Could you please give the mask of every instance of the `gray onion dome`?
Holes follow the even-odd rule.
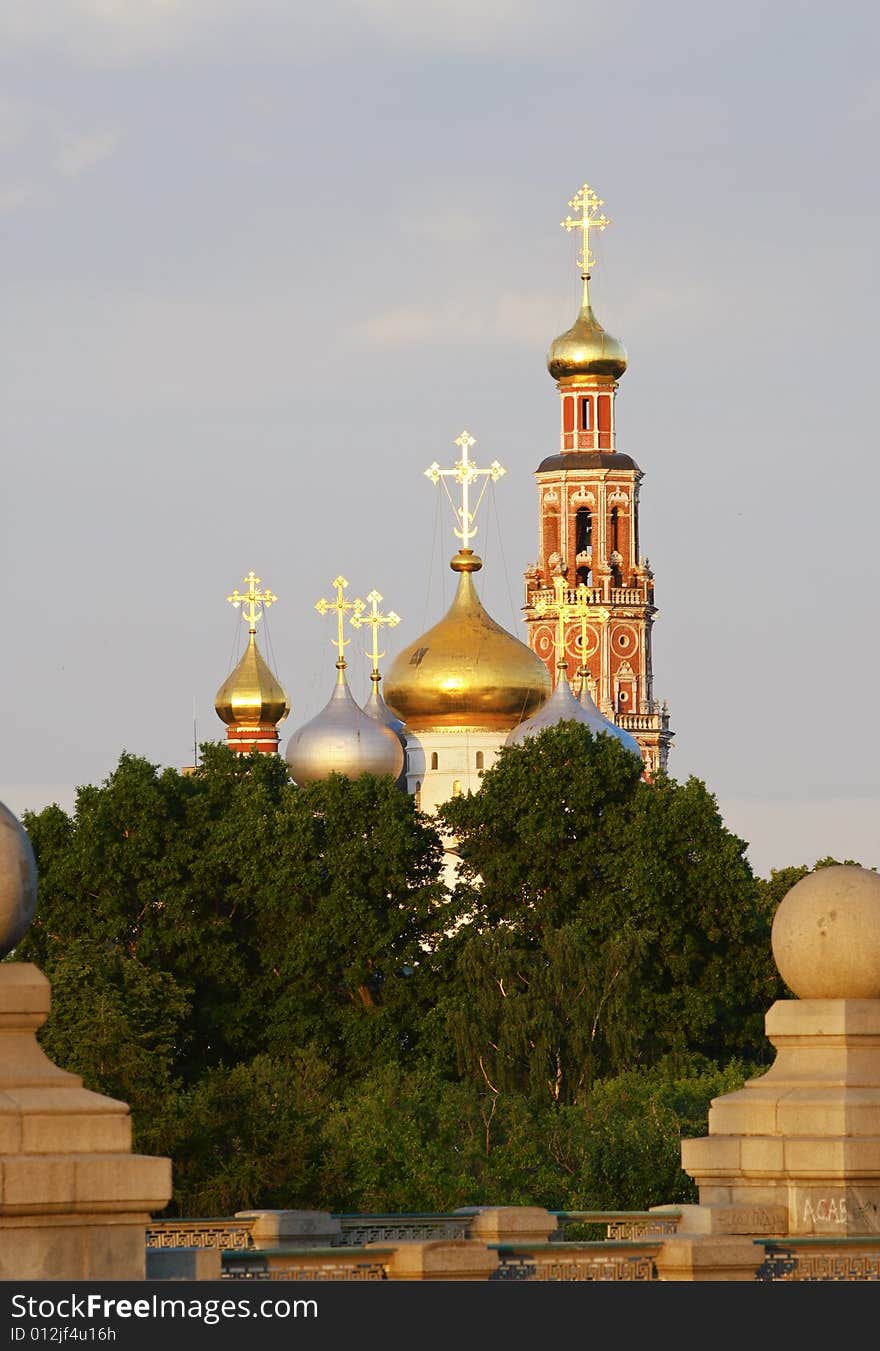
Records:
[[[35,912],[37,896],[37,869],[32,847],[26,831],[19,821],[5,805],[0,802],[0,956],[7,956],[27,933]]]
[[[332,696],[322,711],[290,737],[285,756],[291,778],[299,785],[326,779],[333,771],[354,779],[367,772],[378,776],[389,774],[396,780],[403,770],[404,758],[403,746],[396,732],[362,710],[351,695],[345,675],[344,663],[338,663],[338,679]]]
[[[531,717],[511,730],[504,745],[517,745],[547,729],[564,721],[571,721],[588,727],[594,737],[602,734],[612,736],[641,760],[641,751],[634,737],[602,715],[585,687],[585,697],[578,701],[572,692],[564,672],[560,672],[555,688],[546,703]]]

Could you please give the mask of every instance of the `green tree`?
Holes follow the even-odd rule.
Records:
[[[53,806],[24,818],[38,860],[39,897],[35,922],[12,959],[35,961],[53,983],[53,1007],[40,1039],[59,1063],[83,1075],[87,1087],[125,1099],[133,1108],[137,1142],[172,1145],[182,1197],[237,1195],[244,1205],[280,1195],[277,1164],[260,1140],[260,1122],[272,1120],[279,1126],[278,1150],[302,1161],[307,1155],[294,1143],[304,1116],[265,1112],[269,1064],[279,1069],[280,1082],[294,1082],[302,1056],[321,1066],[331,1099],[371,1065],[414,1055],[432,986],[427,965],[431,936],[442,922],[441,846],[436,831],[389,778],[332,776],[325,782],[297,790],[278,756],[237,756],[221,745],[204,745],[199,770],[186,776],[124,753],[104,785],[79,789],[72,816]],[[224,1100],[230,1133],[240,1123],[248,1158],[233,1168],[216,1144]],[[307,1194],[308,1168],[292,1164],[283,1177],[287,1195]],[[168,1104],[185,1104],[194,1125],[185,1131]],[[250,1090],[255,1095],[252,1110],[242,1106]]]
[[[766,1054],[762,1031],[767,992],[773,982],[769,956],[769,929],[745,854],[746,844],[725,829],[712,794],[695,778],[681,786],[663,774],[646,783],[638,762],[613,739],[565,722],[516,747],[505,748],[475,794],[453,800],[440,811],[444,824],[458,838],[463,864],[459,901],[468,916],[446,950],[452,996],[442,1000],[435,1034],[452,1033],[462,1068],[496,1092],[517,1090],[563,1103],[578,1100],[594,1078],[692,1051],[717,1059]]]

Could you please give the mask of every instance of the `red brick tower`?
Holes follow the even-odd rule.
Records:
[[[604,230],[609,220],[598,213],[603,203],[586,184],[569,203],[580,215],[562,222],[563,228],[582,231],[583,246],[579,259],[583,289],[582,307],[573,326],[552,343],[547,364],[560,392],[560,452],[543,460],[536,471],[539,497],[539,558],[526,572],[525,616],[530,647],[545,660],[552,679],[556,677],[555,629],[557,597],[562,594],[566,606],[588,605],[589,617],[585,624],[573,619],[565,625],[568,666],[586,680],[600,710],[637,739],[649,774],[666,767],[671,737],[667,707],[654,698],[651,641],[655,613],[653,572],[639,550],[639,489],[643,474],[633,458],[616,450],[615,395],[627,362],[624,346],[604,330],[593,313],[589,294],[590,266],[589,230]],[[554,584],[555,576],[565,579],[562,593]]]

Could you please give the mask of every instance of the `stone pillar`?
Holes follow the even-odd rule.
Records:
[[[36,1035],[51,1007],[49,982],[33,964],[11,962],[0,967],[0,1281],[143,1280],[145,1275],[145,1229],[153,1211],[164,1208],[171,1196],[171,1167],[169,1159],[131,1155],[131,1123],[127,1104],[84,1090],[81,1077],[55,1067],[37,1043]],[[32,921],[37,899],[37,871],[28,835],[6,806],[0,803],[0,957],[8,955],[24,937]]]
[[[499,1264],[498,1253],[471,1239],[456,1240],[412,1241],[398,1243],[388,1262],[389,1279],[397,1280],[488,1281]],[[364,1252],[373,1247],[387,1248],[387,1243],[365,1244]]]
[[[666,1242],[657,1260],[658,1275],[664,1280],[747,1280],[764,1255],[756,1237],[851,1236],[880,1234],[880,875],[848,864],[820,869],[801,879],[781,901],[772,925],[772,946],[779,973],[797,999],[777,1001],[766,1014],[766,1032],[777,1053],[770,1071],[712,1102],[708,1136],[681,1142],[682,1166],[698,1184],[700,1205],[684,1207],[677,1235]]]
[[[280,1210],[276,1211],[250,1211],[236,1212],[235,1219],[252,1219],[251,1232],[255,1248],[310,1247],[331,1246],[339,1242],[341,1235],[341,1221],[327,1212],[308,1210]]]
[[[35,1032],[44,1023],[50,1007],[49,982],[33,964],[8,962],[0,970],[0,1280],[143,1280],[145,1276],[145,1229],[153,1211],[163,1209],[171,1196],[171,1167],[169,1159],[131,1155],[131,1118],[126,1104],[83,1089],[81,1077],[56,1068],[37,1043]]]
[[[478,1207],[469,1229],[469,1240],[484,1243],[508,1243],[513,1244],[546,1243],[558,1227],[557,1218],[544,1209],[535,1207]]]

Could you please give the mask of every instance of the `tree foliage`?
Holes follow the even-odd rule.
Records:
[[[103,785],[79,789],[72,815],[55,806],[23,817],[39,863],[39,900],[34,924],[12,959],[35,961],[52,981],[53,1008],[40,1038],[51,1057],[95,1089],[131,1103],[137,1149],[173,1156],[175,1195],[167,1213],[216,1214],[260,1206],[352,1210],[438,1210],[477,1204],[539,1204],[554,1209],[625,1208],[692,1198],[692,1185],[678,1167],[680,1137],[704,1132],[709,1101],[767,1062],[762,1013],[783,990],[770,958],[769,925],[787,878],[753,879],[742,842],[725,829],[711,795],[700,781],[642,780],[638,763],[613,740],[567,723],[503,753],[477,793],[448,803],[438,824],[456,836],[463,861],[461,883],[450,898],[440,883],[442,847],[436,828],[388,778],[331,778],[298,790],[278,756],[237,756],[221,745],[204,744],[198,770],[184,775],[125,753]]]
[[[645,783],[638,762],[613,739],[566,722],[502,753],[477,794],[455,799],[441,809],[442,821],[458,840],[463,862],[459,901],[467,917],[450,948],[455,999],[446,1001],[445,1020],[458,1048],[460,1066],[493,1086],[575,1102],[595,1077],[657,1062],[665,1055],[696,1052],[720,1059],[763,1054],[762,1018],[772,981],[767,914],[759,905],[744,842],[725,829],[712,796],[696,778],[680,785],[663,774]]]

